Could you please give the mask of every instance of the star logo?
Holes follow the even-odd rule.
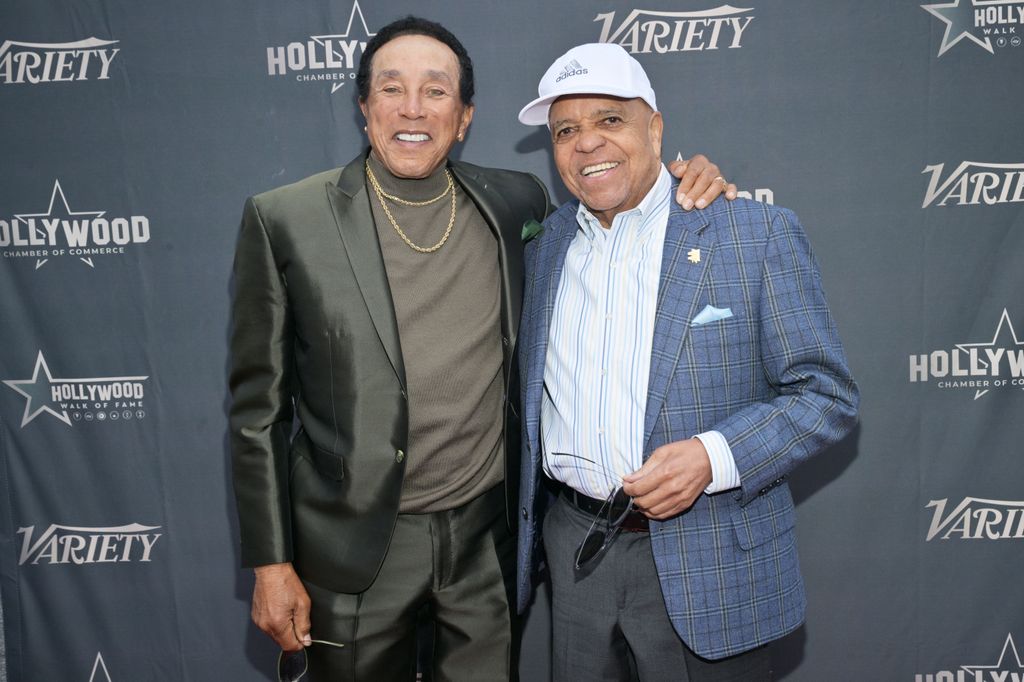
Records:
[[[14,214],[14,220],[23,222],[26,227],[33,227],[37,236],[44,239],[48,236],[44,228],[40,224],[43,219],[55,219],[68,220],[81,219],[90,220],[101,217],[105,214],[105,211],[72,211],[61,186],[59,180],[55,180],[48,209],[45,213],[27,214]],[[40,268],[48,261],[47,257],[36,260],[35,270]],[[81,257],[80,260],[90,267],[95,267],[91,258]]]
[[[965,671],[973,675],[977,670],[983,670],[1008,671],[1003,666],[1008,654],[1012,652],[1013,659],[1016,664],[1016,668],[1010,668],[1010,670],[1020,670],[1024,669],[1024,664],[1021,660],[1012,637],[1012,633],[1008,633],[997,663],[990,665],[965,665],[960,667]]]
[[[938,54],[939,58],[952,47],[965,38],[975,43],[990,53],[994,54],[991,38],[985,36],[981,37],[973,32],[977,30],[975,17],[976,7],[986,7],[996,5],[1003,5],[1020,4],[1020,0],[991,0],[987,2],[980,2],[976,0],[954,0],[953,2],[927,5],[920,6],[945,24],[945,30]]]
[[[89,682],[112,682],[111,678],[101,654],[101,652],[97,652]],[[102,677],[98,676],[101,671],[102,673]]]
[[[986,348],[995,348],[999,343],[998,348],[1011,351],[1024,346],[1024,341],[1018,340],[1007,310],[1004,308],[991,342],[985,342],[956,344],[956,348],[965,353],[969,354],[971,348],[981,349]],[[988,392],[988,389],[976,391],[974,401]],[[1007,336],[1003,342],[999,344],[1000,338],[1004,332],[1005,326]],[[987,368],[990,364],[979,357],[979,362]]]
[[[53,378],[41,351],[39,351],[31,379],[19,380],[6,380],[2,382],[26,398],[25,408],[21,424],[22,429],[40,414],[46,412],[70,426],[71,422],[65,409],[58,411],[52,408],[52,385],[63,380]],[[40,377],[41,371],[44,376]]]
[[[348,39],[352,32],[352,27],[357,15],[362,26],[362,34],[368,39],[376,35],[376,32],[371,33],[368,28],[367,24],[361,9],[357,0],[353,4],[346,30],[343,34],[320,35],[311,37],[317,44],[324,46],[326,41],[334,39]],[[343,86],[344,82],[332,83],[331,90],[332,95]],[[335,50],[332,46],[331,51],[339,61],[344,61],[344,55]],[[361,43],[361,47],[365,47],[365,39]]]
[[[54,378],[41,350],[39,350],[31,379],[3,380],[4,384],[18,393],[26,399],[25,406],[20,426],[23,428],[41,414],[47,413],[71,427],[72,421],[66,409],[60,406],[60,402],[63,398],[70,402],[79,398],[66,399],[68,395],[74,396],[87,388],[81,386],[72,388],[68,393],[62,396],[61,388],[67,385],[99,385],[145,381],[149,376],[104,377],[84,378]],[[92,421],[92,413],[85,413],[85,421]],[[79,418],[76,412],[75,419]]]
[[[688,251],[687,260],[691,263],[695,264],[700,262],[701,256],[700,249],[696,248],[693,248]]]

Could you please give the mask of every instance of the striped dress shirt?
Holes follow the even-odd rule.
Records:
[[[580,227],[568,249],[554,308],[545,363],[541,421],[545,474],[590,497],[603,499],[622,484],[622,478],[643,465],[643,439],[651,354],[663,248],[672,192],[672,178],[663,166],[655,184],[636,208],[617,214],[608,230],[581,203],[576,216]],[[698,434],[711,459],[713,482],[704,492],[713,493],[739,486],[739,475],[726,439],[717,430]]]

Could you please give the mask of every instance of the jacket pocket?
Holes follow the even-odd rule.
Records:
[[[738,507],[733,510],[733,522],[739,545],[744,549],[749,550],[777,537],[795,526],[795,511],[789,487],[783,483],[769,489],[744,507]]]
[[[302,431],[294,441],[292,447],[293,461],[292,472],[300,457],[310,462],[318,473],[325,478],[335,481],[342,481],[345,477],[343,456],[318,446]]]

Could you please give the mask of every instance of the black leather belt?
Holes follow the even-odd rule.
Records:
[[[602,510],[606,501],[589,497],[562,483],[554,482],[561,496],[578,509],[592,516],[597,516]],[[635,510],[631,510],[621,524],[621,530],[628,532],[649,533],[649,519],[640,512]],[[620,505],[613,505],[610,515],[606,507],[602,513],[612,520],[618,519],[626,507]]]

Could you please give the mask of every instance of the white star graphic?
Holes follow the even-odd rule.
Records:
[[[50,407],[50,387],[55,381],[51,374],[41,351],[39,351],[33,373],[32,378],[24,380],[4,380],[3,383],[19,393],[27,399],[21,425],[22,429],[42,412],[47,412],[70,426],[71,422],[67,412],[63,410],[59,412]],[[46,386],[39,385],[39,379],[40,369],[44,373]],[[41,404],[33,410],[33,399],[37,400]]]
[[[100,651],[97,654],[92,671],[89,682],[112,682],[108,671]],[[103,678],[97,677],[97,673],[101,670],[102,669]]]
[[[967,4],[961,6],[961,0],[954,0],[953,2],[920,6],[922,8],[943,22],[946,26],[941,45],[937,56],[941,56],[965,37],[974,42],[990,53],[994,54],[990,37],[980,38],[970,31],[974,26],[974,7],[978,4],[976,0],[968,0]],[[983,4],[985,5],[1016,4],[1020,0],[992,0]],[[951,33],[955,35],[950,39]]]
[[[1012,632],[1008,634],[1001,652],[998,662],[992,665],[965,665],[960,667],[965,671],[972,674],[976,670],[995,670],[1004,671],[1003,664],[1008,652],[1012,652],[1014,660],[1016,661],[1017,669],[1024,669],[1024,664],[1021,660],[1012,637]]]
[[[69,206],[59,180],[55,181],[48,208],[45,213],[27,214],[16,214],[13,219],[20,220],[28,226],[27,219],[36,218],[51,218],[54,214],[54,209],[58,196],[63,207],[63,213],[57,214],[70,217],[81,216],[89,216],[93,218],[102,217],[106,211],[72,211]],[[35,268],[38,269],[44,265],[48,259],[37,259]],[[90,267],[94,267],[91,258],[79,258]],[[45,237],[45,230],[39,227],[34,228],[38,234]]]
[[[57,411],[49,406],[53,402],[52,389],[53,384],[93,384],[141,381],[147,380],[148,376],[95,377],[89,378],[53,378],[41,350],[38,354],[31,379],[17,380],[4,380],[3,383],[26,398],[26,405],[21,424],[22,428],[43,412],[47,412],[70,426],[72,422],[65,410]],[[38,403],[38,407],[33,407],[33,401]],[[41,370],[44,378],[40,378]]]
[[[1012,344],[1008,344],[1003,348],[1009,348],[1013,346],[1024,346],[1024,342],[1018,340],[1007,310],[1004,308],[991,342],[985,342],[956,344],[956,348],[965,353],[969,353],[969,348],[989,348],[994,347],[997,343],[1003,330],[1005,324],[1012,339]],[[976,400],[989,391],[988,389],[976,391],[975,400]],[[990,365],[979,356],[978,361],[987,368]]]
[[[357,0],[353,3],[353,6],[345,33],[341,34],[337,34],[313,36],[310,37],[319,44],[324,46],[324,41],[328,39],[339,39],[348,38],[352,30],[352,26],[357,14],[362,25],[363,33],[367,39],[377,34],[369,32],[367,24],[361,9]],[[343,87],[344,82],[332,84],[331,94]],[[332,48],[333,54],[338,58],[343,60],[344,56]],[[365,40],[362,45],[365,46]]]

